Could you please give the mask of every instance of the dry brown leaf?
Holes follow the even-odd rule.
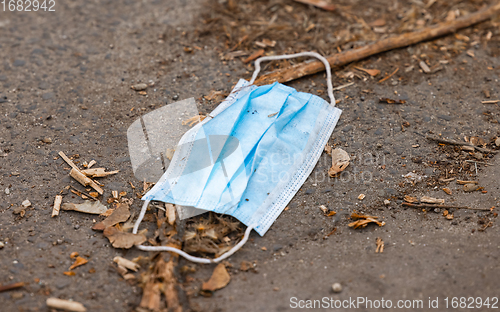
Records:
[[[103,233],[105,237],[107,237],[114,248],[123,248],[128,249],[135,245],[141,244],[147,240],[146,236],[143,234],[137,234],[127,233],[122,231],[116,227],[107,227]]]
[[[338,173],[343,171],[349,165],[350,157],[347,152],[342,149],[338,148],[331,150],[332,161],[332,165],[330,169],[328,171],[329,176],[332,177],[336,175]]]
[[[379,218],[375,216],[361,215],[360,215],[356,213],[352,213],[351,216],[352,219],[357,220],[347,225],[350,227],[353,227],[354,229],[367,227],[366,226],[370,223],[375,223],[380,226],[384,226],[386,222],[381,222],[377,220]]]
[[[82,204],[66,203],[62,204],[61,209],[64,210],[72,210],[85,213],[94,214],[102,214],[106,212],[107,211],[107,207],[100,203],[100,201],[86,201]]]
[[[469,141],[471,141],[469,142],[475,146],[482,146],[486,144],[484,140],[482,138],[475,136],[471,137],[470,137]]]
[[[374,27],[382,27],[386,25],[386,20],[382,18],[378,19],[370,23],[369,22],[369,26]]]
[[[85,264],[88,263],[88,260],[79,256],[75,259],[75,262],[70,266],[69,270],[72,270],[77,267]]]
[[[111,214],[111,215],[104,220],[96,224],[92,227],[93,230],[97,230],[102,231],[106,228],[112,226],[121,222],[123,222],[127,221],[130,216],[129,205],[128,205],[124,203],[119,203],[116,208]]]
[[[331,144],[330,146],[329,143],[326,143],[325,147],[324,149],[326,153],[330,156],[331,156],[332,148]]]
[[[418,199],[416,197],[408,196],[410,195],[405,195],[404,198],[405,201],[409,203],[413,203],[418,202]]]
[[[390,104],[405,104],[406,102],[405,100],[399,99],[393,100],[395,99],[385,98],[381,98],[380,97],[379,102]]]
[[[140,303],[140,307],[145,308],[151,311],[160,311],[161,296],[161,292],[160,291],[162,284],[160,283],[149,281],[144,286],[142,298]]]
[[[357,69],[361,71],[365,72],[371,76],[374,77],[380,74],[380,70],[376,69],[367,69],[359,67],[354,67]]]
[[[216,97],[222,97],[224,96],[223,91],[221,91],[211,90],[209,94],[203,97],[207,100],[211,101],[218,98]]]
[[[124,258],[117,256],[113,259],[113,261],[118,264],[117,265],[128,269],[135,272],[140,268],[140,266],[139,264]]]
[[[225,287],[230,281],[230,276],[227,271],[225,266],[223,263],[219,263],[214,270],[212,275],[208,281],[203,283],[202,286],[202,290],[209,291],[214,291]]]
[[[77,274],[73,271],[66,271],[62,273],[65,275],[68,276],[74,276]]]
[[[452,193],[451,189],[449,188],[443,188],[443,190],[446,194],[451,195]]]

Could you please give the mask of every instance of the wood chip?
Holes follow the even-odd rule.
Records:
[[[169,203],[165,203],[165,205],[167,221],[170,225],[173,225],[175,222],[176,218],[176,214],[175,210],[176,210],[174,205]]]
[[[424,72],[425,73],[429,74],[430,72],[431,74],[431,71],[427,64],[423,61],[421,61],[420,60],[419,65]]]
[[[478,181],[469,181],[461,180],[457,180],[457,183],[461,185],[470,184],[478,184]]]
[[[375,252],[378,253],[383,253],[384,249],[384,243],[382,239],[383,238],[377,237],[376,240],[376,248]]]
[[[219,263],[214,270],[212,275],[208,281],[203,283],[202,286],[202,290],[209,291],[214,291],[225,287],[230,281],[230,276],[227,271],[225,266],[223,263]]]
[[[70,176],[72,177],[84,186],[90,186],[95,189],[98,193],[102,195],[103,194],[103,190],[91,179],[83,174],[80,170],[76,169],[73,168],[70,172]]]
[[[443,199],[439,199],[427,196],[422,196],[420,200],[422,203],[437,204],[444,204],[445,202],[445,200]]]
[[[85,312],[88,310],[81,303],[74,301],[66,300],[55,298],[49,298],[46,300],[46,304],[48,308],[57,309],[68,311],[77,312]]]
[[[56,195],[54,202],[53,210],[52,213],[51,217],[54,217],[59,215],[59,212],[61,207],[62,199],[63,197],[60,195]]]
[[[446,194],[451,195],[452,195],[452,193],[451,189],[447,188],[443,188],[443,190]]]
[[[486,101],[481,101],[482,104],[495,104],[499,102],[500,102],[500,100],[484,100]]]
[[[104,171],[107,169],[103,168],[92,168],[94,169],[89,169],[81,170],[82,173],[86,176],[91,178],[96,177],[104,177],[115,174],[119,173],[119,170],[112,171],[108,172]]]

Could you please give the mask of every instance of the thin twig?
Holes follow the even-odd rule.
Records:
[[[487,166],[492,165],[485,162],[476,161],[472,160],[465,160],[465,162],[472,163],[474,163],[483,164]]]
[[[491,209],[489,208],[475,208],[464,206],[445,205],[437,204],[415,204],[403,202],[402,205],[404,206],[416,208],[436,208],[455,209],[465,209],[474,210],[487,211],[491,211]]]
[[[346,84],[333,88],[333,91],[335,91],[343,89],[350,86],[354,84],[354,82],[351,82]]]
[[[7,284],[9,285],[0,286],[0,293],[2,292],[11,290],[19,288],[24,286],[26,284],[23,282],[17,282],[19,283]]]
[[[97,201],[98,199],[92,196],[84,191],[79,190],[73,186],[70,186],[72,189],[78,192],[79,192],[84,195],[91,198],[92,199]]]
[[[451,140],[440,138],[428,136],[426,136],[427,139],[441,143],[455,145],[465,146],[469,146],[474,148],[481,152],[486,153],[498,153],[498,151],[492,150],[486,148],[482,148],[466,142],[462,142]]]
[[[380,80],[379,79],[379,83],[381,83],[387,80],[397,73],[399,71],[399,67],[397,68],[396,69],[396,70],[392,72],[392,73],[385,77]]]

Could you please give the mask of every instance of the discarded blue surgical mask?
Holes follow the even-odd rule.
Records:
[[[176,204],[181,219],[193,216],[202,212],[211,211],[233,216],[248,226],[243,240],[229,252],[218,258],[212,260],[192,257],[179,250],[174,251],[193,261],[202,262],[217,262],[228,257],[244,244],[251,230],[255,229],[260,235],[264,235],[313,170],[341,114],[341,110],[335,107],[329,63],[320,55],[313,52],[305,52],[292,55],[262,57],[255,62],[256,69],[250,82],[240,80],[227,99],[216,108],[208,117],[184,134],[179,143],[168,169],[158,182],[143,198],[145,204],[132,232],[136,233],[149,202],[153,200]],[[291,58],[310,55],[319,58],[326,66],[328,92],[330,104],[317,96],[297,91],[290,87],[278,83],[262,86],[252,85],[260,70],[260,61]],[[139,246],[142,250],[164,250],[173,251],[171,247]]]

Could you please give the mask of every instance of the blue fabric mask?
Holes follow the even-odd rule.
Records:
[[[332,93],[329,65],[327,68],[329,93],[332,103],[330,104],[317,96],[297,91],[290,87],[278,83],[262,86],[251,85],[258,72],[260,61],[271,58],[265,57],[256,62],[256,72],[251,82],[240,80],[229,97],[209,117],[186,133],[181,140],[167,171],[156,185],[142,198],[147,201],[155,200],[179,205],[178,211],[181,218],[191,217],[201,211],[211,211],[231,215],[257,231],[260,235],[264,235],[269,228],[303,184],[315,166],[341,114],[341,110],[334,107],[335,102]]]

